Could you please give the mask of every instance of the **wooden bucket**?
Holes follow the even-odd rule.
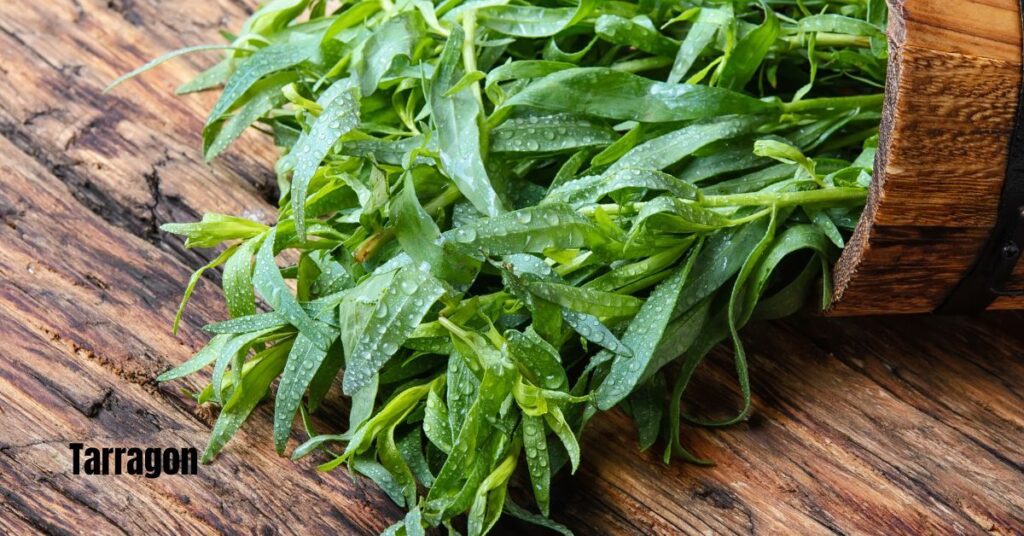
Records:
[[[1024,125],[1016,132],[1022,80],[1022,0],[890,0],[890,62],[875,179],[863,217],[835,269],[834,315],[975,311],[986,309],[1024,309],[1024,261],[1016,262],[1024,243]]]

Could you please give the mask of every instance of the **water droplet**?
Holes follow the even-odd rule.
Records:
[[[463,243],[468,243],[472,242],[476,239],[477,235],[475,230],[471,228],[460,228],[455,231],[455,236],[456,241]]]
[[[383,318],[387,316],[388,312],[388,306],[383,302],[379,302],[374,312],[374,316],[378,318]]]

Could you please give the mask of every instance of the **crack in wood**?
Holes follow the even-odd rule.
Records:
[[[141,15],[137,12],[134,0],[108,0],[106,4],[107,8],[112,10],[119,14],[123,19],[133,26],[143,26],[146,22]]]
[[[168,152],[152,164],[151,170],[143,176],[152,198],[144,207],[146,216],[142,217],[133,216],[132,207],[127,206],[112,194],[97,186],[90,176],[79,170],[85,162],[68,157],[62,152],[56,152],[37,142],[25,128],[0,118],[0,136],[4,137],[46,169],[67,186],[73,199],[106,222],[173,254],[186,266],[197,266],[208,263],[215,254],[211,251],[202,252],[185,248],[182,239],[165,240],[159,229],[163,221],[160,214],[182,215],[184,220],[199,220],[199,214],[176,196],[163,195],[160,185],[160,170],[172,161]],[[84,134],[110,119],[95,119],[68,140],[65,149],[78,142]],[[220,269],[206,271],[204,275],[209,281],[219,282]],[[10,226],[8,219],[3,220]]]

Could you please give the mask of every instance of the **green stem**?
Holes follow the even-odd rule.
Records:
[[[585,266],[592,260],[592,252],[587,251],[579,254],[569,263],[564,264],[557,266],[554,270],[558,275],[564,277]]]
[[[618,71],[634,73],[666,67],[672,65],[674,61],[672,58],[657,56],[625,61],[613,64],[609,68]]]
[[[462,198],[462,194],[455,186],[449,186],[439,195],[425,204],[423,209],[430,215],[434,217],[443,209],[453,204],[457,201]]]
[[[794,192],[760,192],[726,195],[716,195],[704,196],[699,203],[706,207],[773,206],[779,207],[813,204],[838,204],[860,202],[866,200],[867,190],[859,188],[835,188]]]
[[[797,113],[820,110],[850,109],[859,108],[881,108],[885,98],[884,94],[869,95],[845,97],[831,97],[801,100],[796,102],[784,103],[781,106],[783,113]]]
[[[463,13],[462,20],[465,35],[462,49],[462,53],[464,68],[466,73],[471,73],[477,70],[477,65],[475,48],[476,32],[476,10],[472,9],[468,9]],[[483,111],[482,93],[478,82],[473,82],[471,86],[472,91],[480,106]]]
[[[633,203],[617,204],[615,203],[591,205],[582,207],[578,211],[581,215],[593,217],[599,208],[608,215],[613,216],[626,213],[635,213],[643,206],[642,202]]]
[[[772,211],[771,207],[762,210],[744,217],[732,220],[731,221],[731,226],[736,226],[744,224],[770,215]]]
[[[467,338],[469,335],[469,333],[449,320],[446,316],[439,316],[438,321],[444,328],[461,338]]]
[[[823,32],[817,32],[815,38],[815,47],[822,47],[845,48],[870,48],[870,38],[865,36],[860,36],[844,34]],[[793,50],[806,45],[807,41],[805,36],[796,35],[779,38],[787,46],[786,50]]]
[[[391,241],[395,236],[395,231],[393,227],[388,227],[376,232],[361,243],[354,252],[353,257],[357,262],[363,262],[371,257],[385,244]],[[440,211],[454,203],[462,197],[461,192],[453,186],[446,189],[439,195],[435,198],[429,201],[423,208],[431,217],[435,217]]]

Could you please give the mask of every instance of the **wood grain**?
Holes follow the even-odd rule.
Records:
[[[941,2],[937,0],[906,0],[890,2],[890,57],[885,110],[874,182],[865,213],[835,271],[834,315],[849,315],[928,312],[935,310],[974,264],[995,223],[1005,175],[1010,135],[1013,129],[1021,84],[1021,31],[1018,1],[1012,0]],[[1024,308],[1023,299],[1002,299],[996,308]]]
[[[216,40],[219,27],[237,27],[252,4],[223,0],[200,2],[64,0],[34,3],[0,2],[0,288],[0,534],[375,534],[402,515],[373,485],[338,472],[316,473],[312,461],[293,463],[272,453],[270,408],[262,407],[213,464],[200,467],[199,476],[95,477],[71,475],[69,441],[107,446],[202,447],[214,415],[178,391],[199,386],[196,378],[158,387],[154,375],[186,358],[205,340],[198,327],[225,315],[213,276],[201,280],[178,338],[168,328],[187,275],[211,253],[185,250],[178,239],[158,232],[161,222],[194,218],[206,210],[272,216],[266,197],[274,151],[262,138],[250,136],[211,167],[201,162],[199,130],[211,96],[172,97],[171,89],[209,63],[186,58],[104,97],[100,90],[113,76],[169,49]],[[637,453],[632,428],[618,412],[600,416],[583,437],[584,463],[576,476],[560,476],[552,515],[581,534],[1024,534],[1024,390],[1024,314],[1004,312],[973,319],[915,317],[843,320],[800,317],[747,330],[756,412],[747,423],[722,431],[686,429],[688,447],[718,462],[714,468],[661,464],[659,452]],[[727,350],[718,350],[687,397],[694,412],[723,413],[736,396]],[[912,224],[874,250],[927,278],[927,265],[897,252],[931,238]],[[336,392],[315,422],[324,430],[343,429]],[[504,520],[498,534],[534,534],[535,529]]]

